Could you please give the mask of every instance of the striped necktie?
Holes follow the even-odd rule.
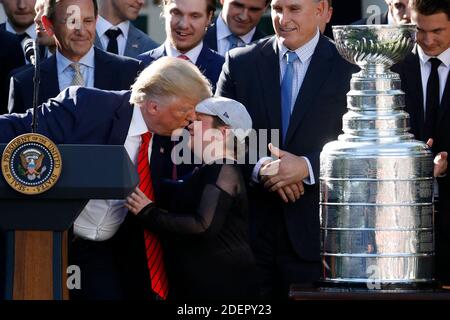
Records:
[[[166,299],[169,289],[167,277],[164,264],[162,247],[159,239],[157,235],[149,231],[144,229],[144,236],[147,260],[152,290],[162,299]],[[137,168],[140,180],[139,187],[144,194],[151,200],[154,201],[154,197],[153,186],[151,178],[151,173],[148,155],[149,146],[152,135],[149,131],[146,133],[141,135],[141,144],[138,155],[138,164]]]

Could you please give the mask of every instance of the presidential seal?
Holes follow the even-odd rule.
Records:
[[[1,167],[3,175],[6,181],[12,188],[21,193],[29,195],[39,194],[48,190],[54,186],[60,177],[62,166],[62,161],[60,153],[56,145],[46,137],[42,135],[33,133],[29,133],[17,137],[10,142],[4,150],[1,160]]]

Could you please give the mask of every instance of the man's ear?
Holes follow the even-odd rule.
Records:
[[[152,100],[148,100],[145,104],[144,107],[149,114],[156,114],[158,111],[159,107],[157,103],[158,102],[156,102]]]
[[[324,14],[325,8],[325,6],[324,1],[319,1],[317,5],[317,11],[316,13],[318,17],[320,17]]]
[[[41,19],[45,29],[47,33],[50,37],[54,36],[54,28],[52,23],[49,18],[45,15],[43,15]]]

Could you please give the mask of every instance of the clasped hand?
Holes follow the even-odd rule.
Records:
[[[304,189],[303,180],[309,176],[307,161],[303,158],[292,154],[269,144],[269,149],[273,156],[280,158],[276,160],[270,160],[264,163],[260,170],[259,174],[264,187],[271,192],[277,192],[284,202],[288,203],[289,201],[294,202],[300,198],[304,193]]]

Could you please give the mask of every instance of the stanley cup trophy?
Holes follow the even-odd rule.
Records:
[[[414,47],[416,29],[415,25],[388,26],[374,25],[370,26],[334,26],[333,31],[338,51],[347,60],[363,69],[352,76],[351,90],[347,95],[348,111],[343,118],[343,133],[338,139],[325,145],[321,154],[320,187],[321,253],[323,266],[321,282],[328,287],[343,287],[373,289],[411,289],[432,287],[434,282],[433,173],[433,155],[427,145],[414,139],[409,132],[409,116],[404,110],[404,94],[401,90],[399,75],[390,71],[390,67],[404,58]]]

